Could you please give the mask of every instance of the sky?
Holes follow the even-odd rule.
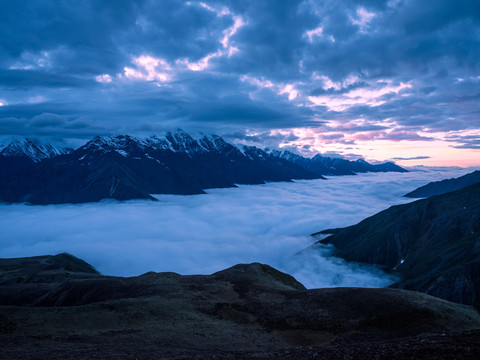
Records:
[[[405,173],[370,173],[353,176],[331,177],[327,180],[312,180],[270,183],[263,185],[242,185],[237,188],[207,190],[209,194],[195,195],[157,195],[159,201],[138,200],[125,202],[109,201],[88,204],[33,206],[22,204],[0,205],[0,226],[2,233],[0,244],[0,258],[35,256],[68,252],[87,261],[103,274],[125,276],[139,275],[148,271],[171,271],[183,274],[209,274],[240,263],[262,262],[266,263],[292,275],[309,288],[343,286],[383,287],[395,280],[374,268],[347,262],[331,256],[331,248],[309,248],[317,240],[308,235],[322,230],[352,225],[392,205],[413,201],[401,196],[430,181],[459,176],[472,170],[458,168],[450,169],[436,168],[435,172],[427,169]]]
[[[348,158],[363,157],[368,160],[393,160],[402,165],[480,166],[480,2],[476,0],[330,0],[278,1],[252,0],[238,1],[66,0],[18,1],[0,0],[0,135],[40,138],[77,146],[96,135],[126,134],[141,136],[177,128],[216,133],[231,141],[248,143],[261,147],[280,147],[307,155],[336,153]]]

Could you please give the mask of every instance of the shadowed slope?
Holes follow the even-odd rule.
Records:
[[[473,172],[457,178],[447,179],[439,181],[429,183],[423,186],[418,188],[403,196],[414,198],[421,198],[435,196],[462,189],[475,184],[480,183],[480,171],[477,170]]]
[[[454,192],[392,207],[364,220],[356,225],[341,229],[325,230],[320,233],[332,234],[319,242],[326,244],[334,244],[335,254],[349,261],[353,261],[381,265],[388,271],[397,272],[403,276],[403,280],[391,286],[412,290],[420,291],[452,301],[480,306],[480,183],[473,186]]]

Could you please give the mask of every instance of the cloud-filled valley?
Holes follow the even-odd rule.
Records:
[[[430,181],[463,175],[470,170],[458,169],[425,169],[404,173],[364,174],[356,176],[331,177],[327,180],[318,180],[271,183],[263,185],[240,186],[232,189],[210,189],[206,195],[181,196],[177,195],[157,195],[159,202],[141,201],[116,202],[108,201],[93,204],[33,206],[21,205],[0,205],[0,226],[2,230],[2,240],[0,244],[0,257],[19,257],[68,252],[84,259],[104,274],[128,276],[141,274],[150,271],[172,271],[184,274],[209,274],[239,263],[261,262],[269,264],[292,274],[308,287],[343,286],[386,286],[391,279],[370,268],[346,263],[329,255],[331,249],[309,250],[297,254],[315,241],[309,234],[328,228],[348,226],[392,205],[412,201],[401,196]]]

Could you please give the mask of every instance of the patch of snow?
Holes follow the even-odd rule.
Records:
[[[242,144],[235,144],[237,145],[233,145],[245,156],[246,156],[245,151],[245,149],[246,145]]]
[[[29,158],[34,162],[38,162],[44,159],[63,154],[68,153],[68,149],[60,149],[53,146],[49,144],[45,145],[35,143],[31,140],[27,138],[22,139],[20,138],[16,138],[9,144],[3,147],[1,151],[2,155],[7,157],[18,156],[20,157],[25,156]]]

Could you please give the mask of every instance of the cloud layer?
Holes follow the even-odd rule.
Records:
[[[211,273],[239,263],[261,262],[269,264],[292,274],[308,287],[341,286],[384,286],[393,280],[376,270],[346,263],[330,256],[331,248],[302,251],[315,241],[309,234],[328,228],[351,225],[391,205],[411,201],[400,196],[429,181],[464,174],[466,170],[452,169],[429,171],[423,170],[408,173],[366,174],[355,176],[333,177],[328,180],[300,181],[293,183],[274,183],[230,189],[212,189],[205,195],[186,196],[160,195],[158,202],[139,201],[119,202],[104,202],[96,204],[40,206],[0,205],[0,227],[3,231],[0,246],[0,257],[19,257],[68,252],[84,259],[104,274],[129,276],[151,271],[172,271],[184,274]]]
[[[96,134],[131,133],[149,133],[174,127],[215,131],[224,134],[252,132],[258,134],[274,132],[271,144],[278,143],[278,134],[283,134],[282,143],[301,148],[306,145],[327,151],[366,151],[362,143],[387,141],[442,142],[443,146],[459,149],[478,149],[480,82],[480,4],[471,0],[431,0],[419,2],[414,0],[346,0],[339,6],[336,0],[275,2],[266,0],[236,1],[155,1],[149,0],[102,2],[91,0],[79,2],[47,0],[35,3],[2,1],[0,8],[0,134],[46,136],[56,138],[86,138]],[[301,137],[303,142],[288,141],[291,134]],[[307,134],[297,129],[311,129]]]

